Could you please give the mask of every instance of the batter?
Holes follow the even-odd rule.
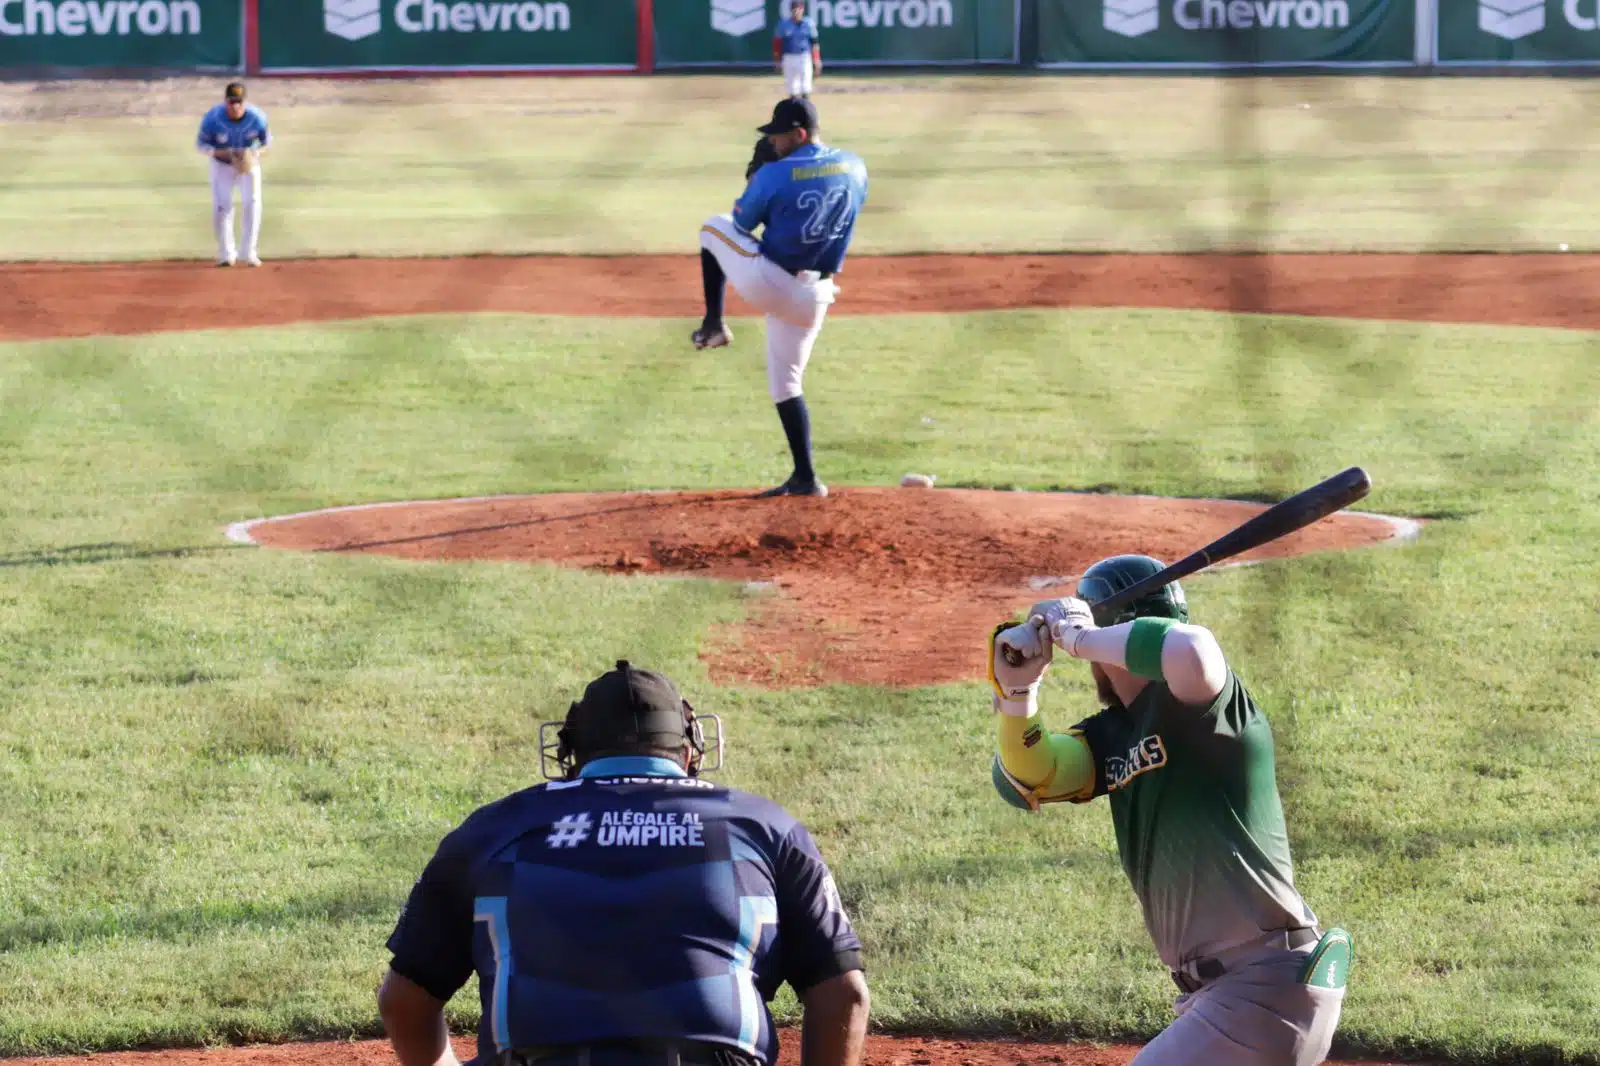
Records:
[[[819,38],[815,21],[805,15],[805,0],[795,0],[790,6],[791,17],[780,20],[776,28],[773,41],[774,61],[785,82],[785,89],[789,96],[809,98],[813,89],[814,77],[820,75],[822,66]]]
[[[699,235],[706,316],[690,338],[697,350],[728,346],[733,336],[723,320],[726,285],[730,280],[741,296],[765,315],[768,389],[790,446],[794,472],[783,484],[759,494],[763,496],[827,496],[827,488],[817,477],[812,463],[809,414],[802,390],[803,373],[839,287],[833,279],[841,270],[869,186],[865,163],[856,155],[822,143],[816,107],[809,99],[780,100],[769,123],[758,128],[765,136],[747,170],[747,185],[730,215],[715,215],[704,224]]]
[[[271,140],[266,115],[258,108],[245,102],[245,86],[238,81],[226,85],[224,101],[208,110],[201,122],[197,138],[197,150],[210,158],[210,179],[213,208],[213,226],[217,247],[217,266],[232,267],[238,259],[233,228],[233,203],[235,188],[239,191],[242,213],[241,226],[243,263],[250,266],[261,266],[257,248],[261,217],[261,173],[255,162],[260,153],[270,146]]]
[[[1326,1058],[1340,1015],[1351,958],[1350,936],[1339,928],[1324,932],[1294,884],[1289,844],[1276,778],[1271,728],[1208,629],[1189,624],[1186,597],[1175,582],[1113,614],[1095,614],[1089,606],[1161,570],[1164,564],[1147,556],[1127,555],[1100,561],[1083,573],[1075,597],[1035,603],[1024,624],[997,626],[988,643],[1000,748],[991,768],[995,787],[1010,804],[1035,812],[1048,802],[1084,803],[1108,795],[1122,864],[1141,905],[1146,928],[1179,990],[1176,1020],[1137,1055],[1134,1066],[1180,1066],[1225,1063],[1241,1066],[1313,1066]],[[1048,732],[1038,714],[1038,687],[1056,649],[1090,664],[1104,709],[1063,732]],[[1009,646],[1024,655],[1021,666],[1010,666],[1003,652]]]

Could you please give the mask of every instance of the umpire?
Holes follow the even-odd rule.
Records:
[[[401,1066],[456,1066],[443,1013],[445,1005],[476,971],[482,1008],[476,1066],[774,1066],[778,1042],[767,1004],[786,980],[803,1003],[802,1066],[859,1066],[870,1002],[857,939],[828,869],[806,828],[776,803],[700,779],[721,763],[721,726],[715,715],[698,716],[665,676],[621,662],[591,683],[560,725],[550,721],[541,728],[541,762],[549,781],[482,807],[446,837],[418,879],[387,943],[393,958],[377,997],[381,1016]],[[711,722],[714,759],[706,767],[706,722]]]

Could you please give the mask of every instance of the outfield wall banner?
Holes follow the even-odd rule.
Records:
[[[261,0],[259,12],[260,61],[263,73],[408,70],[424,71],[581,69],[633,70],[637,62],[637,24],[635,0]]]
[[[1439,65],[1574,66],[1600,64],[1600,0],[1437,0],[1437,61]]]
[[[1414,65],[1416,0],[1039,0],[1039,65],[1043,67],[1091,67],[1224,69],[1311,66],[1385,67]]]
[[[241,0],[0,0],[0,68],[159,69],[210,71],[237,71],[243,69],[243,29]]]
[[[807,13],[816,23],[824,65],[954,64],[1017,63],[1018,0],[808,0]],[[789,0],[657,0],[655,4],[655,58],[658,66],[771,66],[773,30],[788,13]]]

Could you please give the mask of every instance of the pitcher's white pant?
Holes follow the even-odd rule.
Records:
[[[1346,990],[1307,986],[1296,979],[1312,948],[1292,950],[1272,949],[1240,965],[1191,994],[1181,996],[1176,1000],[1177,1019],[1139,1052],[1130,1066],[1207,1066],[1224,1063],[1234,1066],[1315,1066],[1325,1060],[1338,1022]]]
[[[245,174],[238,173],[231,165],[221,163],[213,159],[210,163],[213,204],[213,228],[217,243],[219,261],[232,261],[236,258],[233,225],[233,202],[235,186],[239,189],[242,212],[241,224],[242,254],[247,260],[256,256],[260,222],[261,194],[261,172],[259,166]]]
[[[717,215],[703,224],[699,243],[716,258],[728,280],[745,300],[765,314],[769,392],[775,404],[801,396],[803,373],[821,329],[829,305],[835,301],[839,286],[809,270],[794,276],[760,254],[757,240],[739,228],[729,215]]]
[[[788,96],[809,95],[812,91],[814,74],[811,55],[807,52],[781,55],[781,67]]]

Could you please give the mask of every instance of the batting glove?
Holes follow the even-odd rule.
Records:
[[[1077,597],[1064,597],[1037,603],[1030,609],[1030,616],[1038,615],[1044,619],[1045,628],[1053,642],[1069,655],[1075,656],[1078,643],[1083,634],[1096,629],[1092,610],[1087,602]]]
[[[1053,646],[1043,634],[1043,619],[1032,615],[1028,621],[1019,625],[1008,622],[996,626],[989,636],[989,678],[995,691],[994,710],[1011,716],[1032,717],[1038,710],[1037,694],[1040,683],[1051,662]],[[1007,651],[1018,659],[1017,666],[1008,661]]]

